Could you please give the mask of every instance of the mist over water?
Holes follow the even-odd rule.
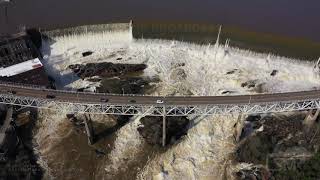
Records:
[[[66,1],[58,0],[53,1],[45,0],[31,0],[27,1],[21,0],[14,0],[8,7],[8,13],[9,25],[11,32],[23,24],[29,27],[54,28],[84,24],[94,24],[114,22],[127,22],[131,19],[138,21],[150,21],[155,22],[159,21],[184,22],[190,22],[238,26],[252,31],[267,32],[296,37],[302,37],[318,41],[320,41],[320,24],[318,20],[320,13],[317,8],[319,7],[320,1],[312,0],[308,1],[294,0],[286,0],[278,1],[276,0],[262,1],[249,0],[245,1],[229,0],[225,1],[221,0],[204,0],[200,2],[196,0],[176,1],[154,1],[142,0],[138,1],[120,0],[108,0],[84,1],[70,0]],[[5,24],[4,9],[4,3],[0,8],[0,31],[3,32],[9,27]]]
[[[44,41],[43,45],[44,63],[48,73],[55,79],[60,79],[58,87],[75,89],[88,86],[95,86],[82,79],[67,81],[68,66],[72,64],[80,64],[105,62],[139,64],[143,63],[148,65],[142,75],[146,77],[158,77],[161,81],[155,83],[155,91],[150,95],[184,95],[188,94],[199,95],[220,95],[224,93],[239,94],[269,93],[320,89],[319,77],[313,69],[314,62],[303,61],[249,51],[223,45],[197,44],[169,40],[149,39],[137,39],[133,37],[131,25],[116,25],[120,30],[111,31],[115,25],[100,25],[93,28],[88,26],[72,28],[72,34],[64,33],[69,30],[59,30],[56,37],[53,32],[47,32],[49,42]],[[236,142],[234,137],[236,133],[235,123],[241,124],[238,115],[206,117],[187,117],[198,124],[188,130],[187,134],[177,141],[173,140],[174,144],[163,149],[148,145],[144,137],[140,135],[138,129],[142,124],[139,117],[132,117],[130,121],[115,132],[104,138],[93,146],[88,146],[84,128],[76,128],[66,118],[64,113],[41,110],[34,139],[38,145],[35,149],[39,152],[41,165],[46,171],[46,177],[78,179],[180,179],[226,179],[243,167],[242,163],[234,164],[232,155],[235,151]],[[109,127],[109,116],[96,116],[93,121],[102,129]],[[95,52],[87,57],[82,57],[81,53],[89,50]],[[248,87],[247,83],[255,84],[253,88]],[[93,32],[85,31],[94,28]],[[105,27],[106,31],[99,31]]]

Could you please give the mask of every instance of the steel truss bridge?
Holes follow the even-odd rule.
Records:
[[[14,105],[24,107],[45,108],[68,113],[83,113],[100,114],[123,115],[163,116],[177,116],[200,115],[233,114],[252,114],[259,113],[282,112],[307,110],[320,108],[320,91],[312,91],[285,93],[235,96],[206,96],[198,97],[194,96],[162,97],[135,95],[121,95],[94,93],[89,93],[66,91],[44,89],[40,87],[32,86],[25,86],[14,84],[0,84],[0,104]],[[157,100],[164,101],[158,105]]]

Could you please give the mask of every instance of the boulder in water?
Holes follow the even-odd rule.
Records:
[[[154,145],[161,145],[162,143],[162,136],[163,118],[161,117],[152,117],[148,116],[141,119],[141,125],[138,129],[138,130],[142,137],[144,137],[147,143]],[[166,117],[167,122],[166,127],[166,144],[171,144],[173,143],[187,133],[187,128],[189,124],[189,120],[185,117]]]
[[[79,77],[83,79],[90,77],[96,76],[105,77],[110,77],[121,76],[125,75],[129,73],[138,72],[144,70],[147,66],[144,64],[115,64],[107,62],[102,62],[104,63],[90,63],[83,65],[85,64],[77,64],[69,65],[69,69],[70,69]]]

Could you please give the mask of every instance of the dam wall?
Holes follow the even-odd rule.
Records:
[[[50,37],[64,36],[73,35],[78,35],[90,33],[101,33],[105,32],[122,31],[129,31],[131,28],[131,23],[117,23],[113,24],[105,24],[91,25],[87,25],[79,26],[68,28],[59,29],[47,31],[42,31],[42,34],[47,36]]]

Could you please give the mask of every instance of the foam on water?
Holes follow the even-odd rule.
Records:
[[[115,32],[89,33],[88,34],[56,37],[51,43],[47,42],[44,51],[46,55],[44,64],[49,74],[57,79],[58,88],[77,88],[88,86],[88,82],[75,78],[67,67],[72,64],[78,63],[101,62],[128,63],[144,63],[149,66],[144,72],[144,76],[157,76],[163,81],[159,83],[155,95],[181,94],[206,95],[221,95],[221,91],[231,91],[235,94],[253,94],[259,92],[268,93],[320,89],[320,80],[313,70],[313,63],[265,54],[255,53],[250,51],[220,46],[199,45],[181,42],[161,40],[133,40],[130,31]],[[144,168],[139,174],[139,178],[153,177],[163,179],[169,178],[176,179],[203,179],[207,178],[220,179],[224,178],[231,167],[231,153],[235,151],[234,132],[233,126],[236,122],[236,117],[231,116],[201,117],[205,119],[188,132],[187,136],[178,144],[172,147],[165,152],[148,161]],[[135,155],[143,153],[144,140],[139,135],[137,129],[139,118],[121,128],[116,134],[115,146],[108,155],[110,161],[103,166],[106,174],[110,173],[115,174],[119,170],[125,168],[128,161],[138,161]],[[43,145],[42,140],[48,136],[56,135],[54,128],[62,128],[52,124],[59,123],[62,117],[57,117],[50,123],[43,123],[44,129],[39,131],[35,138],[39,144]],[[260,86],[260,90],[244,88],[241,84],[249,81],[253,81]],[[171,74],[178,69],[182,69],[187,77],[179,79]],[[49,146],[39,146],[40,152],[53,153]],[[85,51],[93,51],[92,56],[82,57],[81,53]],[[274,76],[269,75],[274,69],[278,73]],[[44,156],[44,161],[51,161]],[[99,84],[89,84],[94,87]],[[54,115],[49,112],[46,116]],[[122,57],[120,61],[115,59]],[[235,72],[228,74],[231,70]]]
[[[130,33],[122,31],[123,32],[105,32],[101,33],[56,37],[53,44],[49,47],[50,51],[46,57],[45,61],[49,74],[56,78],[61,88],[71,86],[72,88],[72,81],[78,80],[67,67],[71,64],[80,63],[104,62],[127,63],[145,63],[149,67],[143,72],[147,76],[159,76],[162,81],[163,91],[159,94],[169,94],[176,89],[188,89],[195,95],[220,95],[222,90],[227,90],[234,91],[234,94],[243,94],[256,93],[253,91],[249,91],[241,86],[241,83],[253,80],[262,85],[262,92],[279,92],[308,90],[316,88],[320,85],[319,77],[314,75],[313,66],[313,62],[301,61],[264,54],[260,54],[235,48],[224,48],[224,46],[204,46],[180,42],[160,40],[132,40]],[[182,68],[185,72],[187,76],[183,86],[170,77],[173,70],[177,68],[178,64],[186,64]],[[94,51],[93,55],[83,58],[81,53],[86,51]],[[237,69],[236,73],[227,75],[226,72]],[[269,76],[273,70],[279,71],[275,76]],[[117,57],[121,57],[124,59],[117,62]],[[80,86],[82,81],[74,84]]]
[[[231,154],[235,151],[234,127],[233,127],[237,120],[237,117],[231,116],[219,116],[215,117],[199,117],[204,119],[198,125],[189,131],[187,136],[181,142],[164,153],[160,154],[148,163],[139,175],[139,179],[150,179],[150,177],[159,177],[159,172],[166,174],[163,179],[221,179],[225,178],[225,171],[231,164]]]

